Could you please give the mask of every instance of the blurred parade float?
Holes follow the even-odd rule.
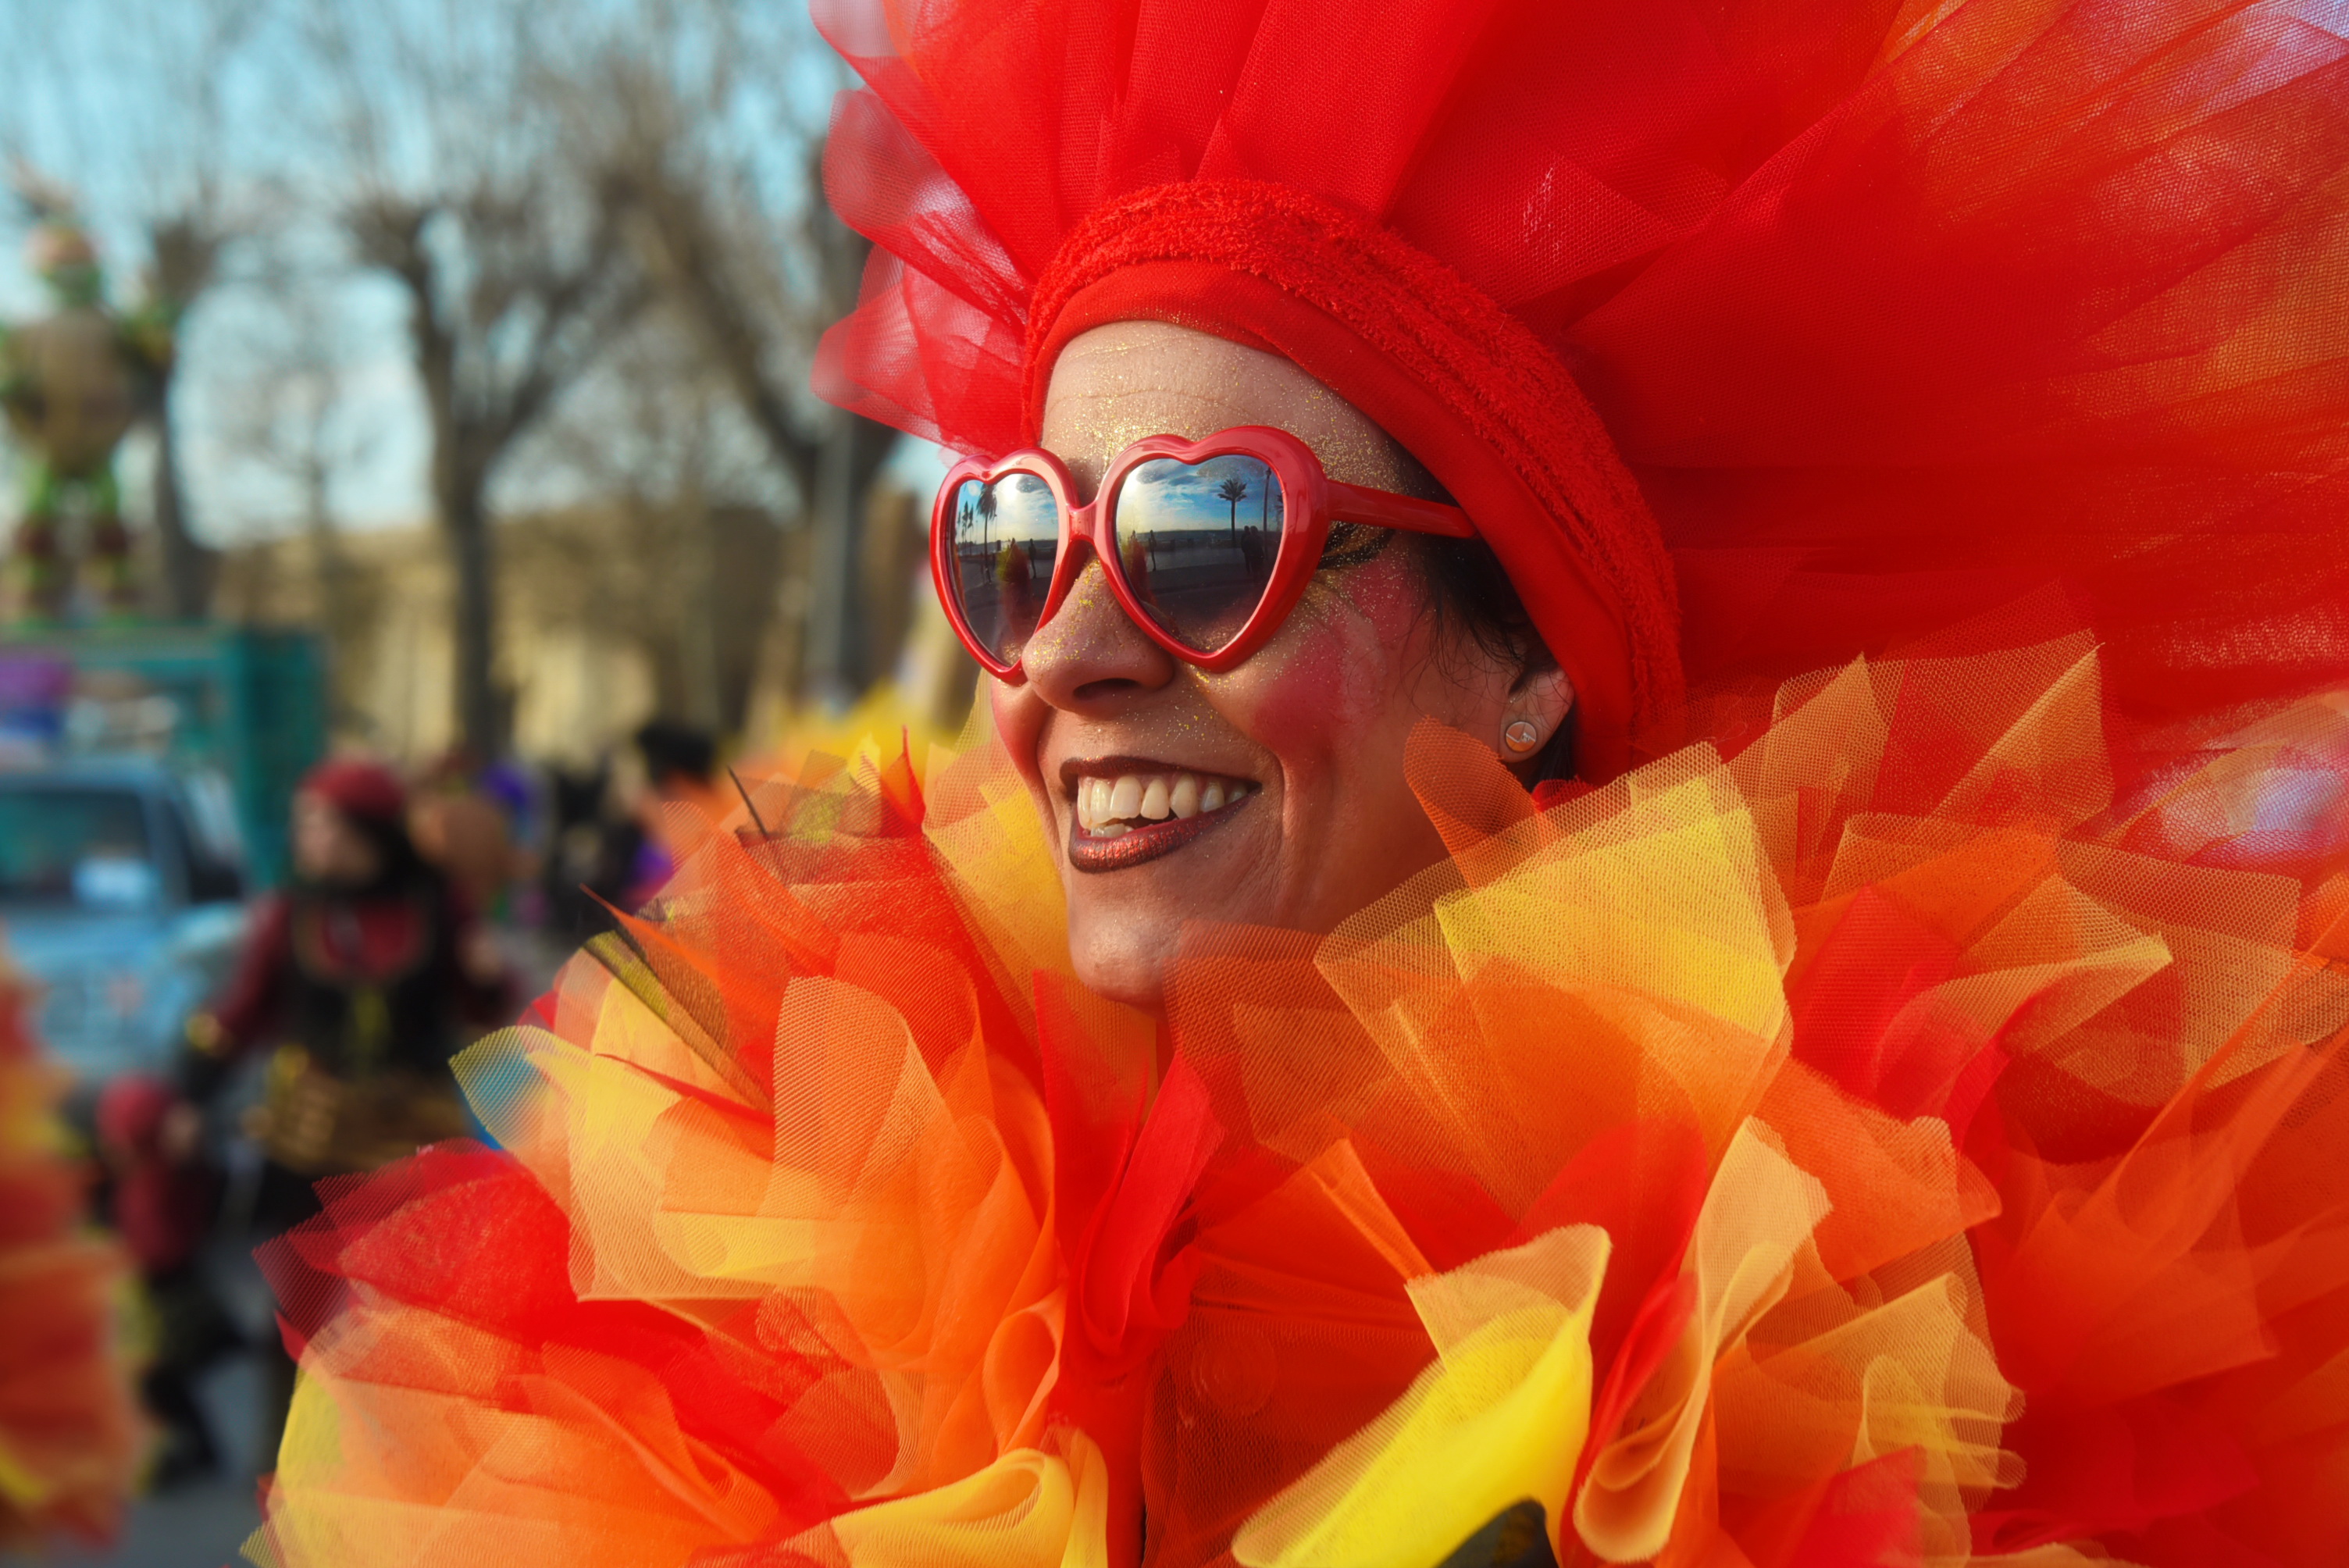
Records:
[[[11,553],[13,612],[20,620],[59,622],[79,605],[109,620],[134,614],[141,599],[115,469],[116,449],[137,418],[153,406],[174,354],[175,310],[160,298],[126,312],[110,306],[98,251],[67,196],[20,170],[18,194],[37,217],[26,251],[27,264],[47,287],[51,309],[37,320],[0,330],[0,400],[18,444],[24,476],[23,500]],[[82,534],[78,571],[69,554],[66,524],[78,518]]]

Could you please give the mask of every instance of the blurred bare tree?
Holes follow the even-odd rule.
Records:
[[[152,191],[144,207],[150,287],[179,321],[218,280],[224,248],[264,222],[259,203],[250,198],[233,201],[228,191],[229,114],[222,96],[231,61],[251,36],[263,0],[146,0],[147,15],[130,29],[151,55],[152,76],[161,91],[141,98],[136,163]],[[176,361],[160,377],[156,414],[157,449],[153,504],[167,607],[177,619],[199,619],[206,611],[209,573],[191,527],[175,416]]]
[[[811,531],[804,579],[780,586],[808,607],[798,661],[803,696],[838,705],[874,679],[860,611],[859,543],[864,498],[896,438],[893,430],[816,402],[806,386],[816,344],[824,327],[854,307],[869,245],[834,218],[820,194],[821,120],[772,94],[799,64],[819,60],[838,83],[831,55],[802,30],[757,25],[755,10],[723,0],[642,0],[656,36],[691,42],[684,48],[610,51],[571,103],[579,135],[600,150],[605,199],[635,220],[627,231],[648,273],[688,325],[790,478]],[[800,100],[818,113],[829,108],[828,93],[810,90]],[[773,189],[783,172],[798,177],[782,200]],[[762,118],[745,109],[761,103],[781,106]],[[777,149],[797,161],[779,170]]]
[[[286,495],[288,520],[308,546],[309,595],[330,648],[334,724],[348,728],[356,720],[368,679],[380,585],[354,570],[341,530],[336,480],[368,462],[384,432],[357,417],[349,398],[357,345],[349,334],[336,331],[335,277],[274,255],[263,269],[240,283],[269,302],[269,309],[239,312],[234,357],[242,373],[228,381],[228,411],[217,420],[220,437],[243,460],[262,469]]]
[[[451,711],[476,755],[498,755],[510,738],[515,672],[501,662],[497,517],[618,503],[648,521],[609,537],[644,559],[595,563],[675,590],[660,641],[682,712],[739,723],[731,654],[706,647],[709,604],[744,592],[726,552],[751,536],[759,561],[787,563],[758,584],[770,647],[762,684],[790,696],[843,701],[884,671],[902,614],[865,602],[895,573],[860,540],[866,496],[895,434],[822,405],[807,387],[819,336],[854,304],[867,247],[823,206],[816,170],[832,98],[846,76],[795,4],[715,0],[95,0],[70,9],[78,36],[119,32],[158,56],[106,89],[152,128],[106,150],[155,189],[136,203],[157,286],[175,300],[215,293],[195,382],[206,495],[235,493],[227,523],[243,531],[278,503],[221,477],[264,471],[323,499],[329,477],[301,465],[351,460],[302,441],[298,388],[324,384],[295,346],[310,332],[338,339],[328,357],[414,377],[367,375],[389,461],[423,442],[429,501],[453,570]],[[0,0],[0,143],[13,122],[5,89],[35,67],[5,49],[15,36],[38,40],[61,11],[48,0]],[[178,442],[168,438],[157,500],[170,561],[188,557]],[[289,268],[322,281],[323,324],[271,280]],[[750,511],[779,519],[790,540],[740,532]],[[369,511],[414,505],[379,473]],[[379,412],[414,387],[423,418]],[[94,81],[92,45],[59,79]],[[171,565],[175,604],[200,576]],[[331,574],[334,542],[322,524],[317,559]],[[256,312],[293,325],[242,331]]]
[[[307,30],[327,93],[321,105],[338,159],[327,200],[358,261],[393,280],[406,298],[412,354],[430,423],[432,496],[454,569],[455,704],[461,738],[479,758],[504,750],[510,706],[499,688],[490,487],[512,449],[592,367],[647,303],[649,292],[609,204],[566,133],[561,84],[577,79],[610,23],[611,8],[559,0],[423,0],[390,7],[357,0],[313,0]]]
[[[716,733],[739,727],[772,587],[745,568],[777,555],[776,525],[782,514],[771,458],[761,436],[673,304],[665,301],[646,316],[533,446],[533,455],[605,517],[597,550],[564,560],[549,552],[531,565],[537,595],[640,650],[653,672],[663,711]]]

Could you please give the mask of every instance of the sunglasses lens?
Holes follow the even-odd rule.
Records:
[[[1034,474],[1014,471],[989,482],[969,478],[957,483],[950,499],[948,522],[952,530],[952,584],[960,614],[971,636],[999,664],[1015,664],[1038,622],[1052,580],[1060,538],[1059,504],[1047,480]]]
[[[1206,655],[1219,651],[1237,634],[1262,600],[1272,577],[1284,526],[1285,493],[1270,465],[1250,455],[1225,454],[1189,463],[1168,458],[1148,459],[1127,472],[1121,483],[1114,509],[1116,544],[1127,583],[1156,623],[1183,645]]]

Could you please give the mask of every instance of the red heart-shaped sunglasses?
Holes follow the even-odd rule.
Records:
[[[1108,466],[1094,502],[1077,507],[1070,474],[1058,457],[1040,449],[1022,449],[990,462],[967,459],[950,470],[940,488],[932,516],[932,565],[938,593],[960,638],[981,665],[999,678],[1018,682],[1025,644],[1061,607],[1082,567],[1080,539],[1101,562],[1111,589],[1130,619],[1164,651],[1211,672],[1232,669],[1262,645],[1283,624],[1317,568],[1332,522],[1343,521],[1463,539],[1475,531],[1458,507],[1330,480],[1312,449],[1286,430],[1248,425],[1195,441],[1158,435],[1129,446]]]

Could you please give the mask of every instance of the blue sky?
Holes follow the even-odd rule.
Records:
[[[979,527],[983,536],[999,542],[1009,540],[1054,541],[1058,533],[1057,503],[1049,487],[1041,479],[1021,472],[999,481],[994,488],[997,508],[996,515]],[[958,489],[957,503],[976,504],[979,482],[967,480]]]
[[[1233,503],[1216,492],[1226,480],[1236,478],[1247,486],[1247,494],[1237,504],[1237,518],[1241,523],[1257,523],[1269,509],[1271,525],[1278,527],[1281,513],[1280,497],[1267,494],[1268,471],[1258,459],[1234,454],[1187,466],[1173,459],[1157,459],[1143,465],[1127,481],[1131,488],[1139,481],[1140,490],[1130,489],[1122,501],[1121,518],[1129,528],[1226,525],[1234,519]],[[1148,517],[1126,511],[1139,500],[1149,506]]]

